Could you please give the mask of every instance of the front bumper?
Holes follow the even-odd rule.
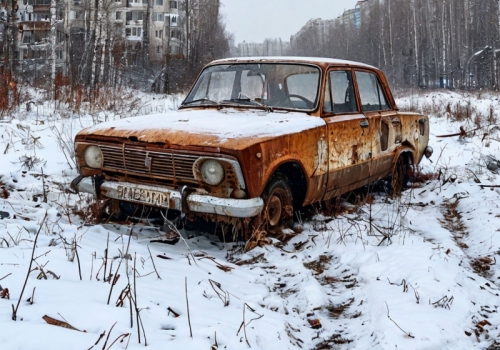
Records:
[[[146,185],[125,182],[105,181],[98,181],[93,177],[85,177],[79,176],[73,180],[71,186],[75,191],[90,193],[96,196],[99,194],[105,197],[140,204],[182,211],[187,211],[182,207],[185,202],[188,211],[201,213],[214,214],[232,217],[241,218],[253,217],[259,214],[262,210],[264,203],[260,197],[247,199],[220,198],[194,192],[185,191],[181,192],[160,186]]]

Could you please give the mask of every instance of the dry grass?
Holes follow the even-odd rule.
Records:
[[[323,350],[340,349],[340,345],[343,345],[348,344],[352,342],[352,340],[344,338],[341,333],[335,333],[329,338],[318,344],[316,346],[313,350]]]
[[[328,265],[332,258],[332,256],[330,255],[320,255],[319,259],[315,261],[304,263],[304,267],[305,267],[310,270],[313,270],[317,275],[321,274],[327,269],[327,265]]]

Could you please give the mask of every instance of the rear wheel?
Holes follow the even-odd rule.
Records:
[[[402,153],[399,157],[394,167],[390,181],[390,189],[389,193],[393,196],[398,196],[408,187],[408,183],[411,179],[412,169],[412,164],[411,159],[409,154]]]

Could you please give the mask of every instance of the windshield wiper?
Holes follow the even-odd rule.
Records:
[[[251,100],[250,98],[240,98],[236,99],[224,100],[219,103],[229,105],[235,104],[238,105],[247,105],[263,107],[265,111],[270,112],[274,112],[273,107],[271,107],[263,103],[259,102],[255,100]]]
[[[249,98],[239,98],[235,99],[230,99],[229,102],[240,103],[255,105],[261,106],[265,107],[265,105],[257,101],[253,100],[252,100]]]
[[[211,100],[207,98],[200,98],[202,99],[198,99],[187,102],[184,102],[183,105],[188,105],[196,103],[209,102],[209,103],[214,105],[219,104],[215,101]]]

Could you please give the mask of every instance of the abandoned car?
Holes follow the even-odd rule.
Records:
[[[409,167],[420,162],[424,155],[430,157],[428,116],[399,112],[383,72],[371,66],[349,61],[319,58],[263,57],[216,60],[204,68],[178,111],[130,118],[100,124],[80,131],[75,140],[75,150],[80,175],[72,184],[75,190],[91,193],[102,199],[110,199],[109,212],[122,217],[143,217],[158,212],[184,214],[185,219],[230,224],[241,232],[252,248],[268,235],[278,234],[293,221],[294,209],[317,202],[327,200],[391,175],[393,191],[399,191],[405,184]]]

